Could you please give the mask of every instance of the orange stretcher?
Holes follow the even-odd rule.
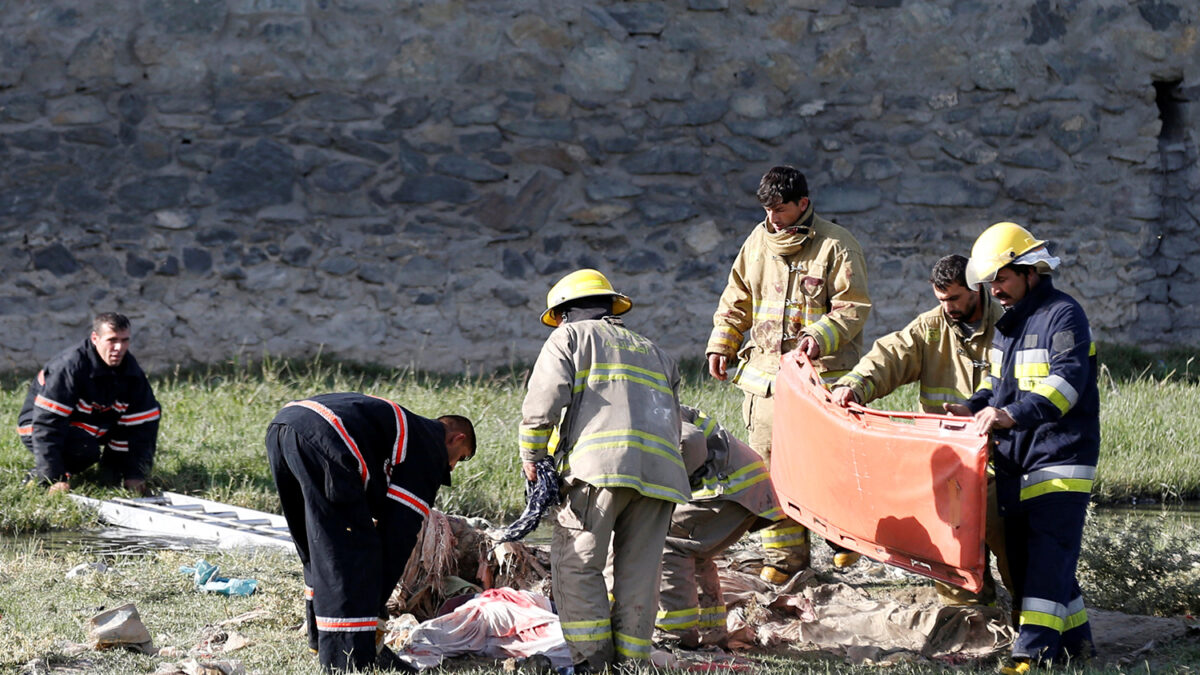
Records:
[[[836,406],[806,356],[796,351],[784,356],[774,387],[775,408],[770,474],[782,507],[788,515],[825,539],[883,562],[978,593],[986,566],[985,547],[987,437],[970,430],[969,419],[923,414],[877,411],[853,404],[848,409]]]

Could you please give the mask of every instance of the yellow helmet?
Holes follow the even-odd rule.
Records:
[[[1021,256],[1044,245],[1046,241],[1035,239],[1031,233],[1020,225],[1010,222],[998,222],[987,229],[975,240],[965,272],[968,288],[977,289],[980,283],[993,281],[998,271],[1002,268],[1017,261]]]
[[[567,275],[558,281],[550,290],[547,296],[547,309],[541,314],[541,323],[551,327],[557,327],[561,321],[556,308],[565,303],[580,298],[598,296],[611,296],[613,303],[613,314],[620,315],[632,308],[632,300],[625,295],[615,292],[609,280],[599,271],[592,269],[581,269]]]

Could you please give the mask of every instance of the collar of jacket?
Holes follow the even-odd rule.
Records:
[[[1037,285],[1012,307],[1006,310],[996,323],[996,329],[1005,335],[1009,335],[1011,331],[1022,325],[1026,317],[1034,311],[1055,290],[1050,276],[1042,275]]]
[[[775,255],[786,256],[793,254],[802,249],[807,242],[813,238],[814,234],[813,222],[814,218],[814,211],[811,202],[808,208],[792,226],[777,232],[772,231],[768,219],[764,219],[759,225],[765,230],[765,239],[768,250]]]

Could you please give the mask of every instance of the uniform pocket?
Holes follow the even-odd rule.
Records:
[[[557,517],[558,524],[565,529],[574,530],[589,530],[590,517],[595,511],[595,487],[587,484],[577,484],[567,489],[563,504],[560,508]]]

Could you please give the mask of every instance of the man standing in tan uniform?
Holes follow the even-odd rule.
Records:
[[[995,322],[1003,313],[1003,308],[979,290],[968,289],[965,275],[968,259],[957,254],[941,258],[932,268],[930,280],[939,306],[921,314],[903,329],[879,338],[870,352],[859,361],[852,371],[837,381],[833,390],[833,401],[844,407],[853,402],[864,404],[887,395],[904,384],[920,381],[920,405],[923,413],[945,414],[947,405],[965,403],[981,384],[989,371],[989,357]],[[1005,586],[1012,590],[1003,540],[1003,522],[998,513],[993,479],[989,477],[986,543],[997,556],[997,565]],[[995,581],[989,572],[984,578],[984,589],[977,595],[939,581],[936,585],[943,600],[951,604],[993,604],[996,599]]]
[[[677,640],[682,647],[694,648],[700,645],[724,646],[727,638],[727,614],[716,559],[746,532],[784,518],[764,463],[755,451],[732,435],[704,412],[683,405],[683,456],[690,473],[692,497],[688,504],[675,508],[664,551],[658,614],[654,625],[667,640]]]
[[[680,450],[679,374],[674,361],[649,340],[625,328],[618,316],[632,308],[630,298],[615,292],[606,277],[596,270],[584,269],[568,274],[550,290],[542,323],[556,328],[545,342],[529,379],[520,428],[521,457],[526,478],[536,480],[535,462],[546,457],[552,430],[559,429],[554,459],[564,483],[563,500],[555,524],[551,548],[553,595],[577,672],[598,672],[614,662],[647,663],[656,610],[662,550],[674,506],[688,502],[690,489]],[[611,606],[603,574],[611,541],[615,584]]]
[[[858,361],[861,351],[861,332],[870,310],[865,263],[860,245],[847,230],[814,214],[805,176],[791,166],[776,166],[763,176],[757,194],[767,216],[749,235],[738,254],[713,319],[714,327],[706,348],[710,375],[720,380],[730,379],[745,392],[743,415],[749,434],[749,443],[770,466],[773,407],[772,389],[782,355],[799,348],[811,358],[827,384],[832,384]],[[763,532],[763,541],[767,554],[762,578],[779,584],[810,563],[808,532],[796,522],[787,519]],[[841,549],[834,562],[843,567],[857,561],[858,555]],[[740,361],[731,376],[726,368],[735,355]]]

